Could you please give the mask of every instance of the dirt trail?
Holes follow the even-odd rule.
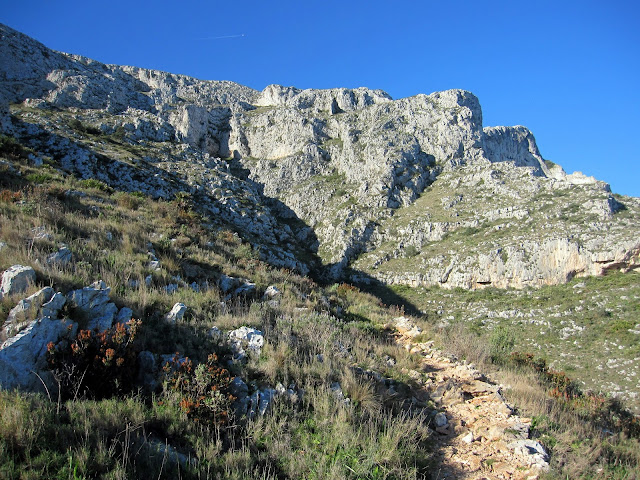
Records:
[[[534,480],[548,467],[548,456],[541,444],[529,438],[531,419],[519,417],[501,395],[499,385],[493,384],[471,365],[451,361],[433,346],[433,342],[418,343],[413,340],[421,331],[405,317],[395,318],[396,341],[413,353],[422,357],[421,371],[408,372],[422,387],[441,412],[431,421],[436,431],[438,450],[438,470],[434,476],[438,479],[489,480],[499,479]]]

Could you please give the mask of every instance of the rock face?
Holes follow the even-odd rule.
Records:
[[[1,332],[2,338],[6,339],[15,335],[37,318],[56,318],[59,310],[63,307],[66,301],[65,297],[61,293],[56,293],[50,286],[45,288],[22,300],[10,311],[5,322]]]
[[[394,100],[383,91],[364,88],[316,90],[270,85],[261,92],[230,82],[200,80],[164,72],[102,64],[89,59],[53,51],[6,26],[0,26],[0,126],[4,132],[21,138],[40,155],[52,157],[62,170],[83,178],[96,178],[118,189],[143,192],[156,198],[172,198],[186,191],[209,219],[231,226],[254,245],[254,253],[272,264],[337,279],[466,288],[534,286],[562,282],[576,275],[600,274],[610,269],[630,269],[640,266],[640,229],[633,219],[640,210],[638,199],[613,197],[607,184],[578,173],[567,175],[560,167],[543,159],[531,132],[524,127],[483,127],[480,101],[468,91],[452,90]],[[222,278],[220,287],[226,295],[254,295],[254,290],[238,292],[226,287],[233,281]]]

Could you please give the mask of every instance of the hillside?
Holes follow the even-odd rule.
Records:
[[[376,89],[304,90],[273,85],[259,92],[228,81],[205,81],[168,73],[113,65],[54,51],[5,26],[0,26],[0,194],[3,345],[0,349],[3,474],[9,478],[141,478],[152,470],[155,476],[201,478],[524,478],[559,475],[620,478],[638,473],[637,420],[617,400],[638,411],[637,384],[640,238],[640,199],[612,194],[607,184],[545,161],[526,127],[483,127],[479,100],[469,92],[453,90],[397,100]],[[9,275],[19,271],[26,275],[12,287]]]

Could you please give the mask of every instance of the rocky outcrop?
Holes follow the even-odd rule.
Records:
[[[119,309],[109,298],[110,290],[103,281],[96,281],[92,285],[63,294],[55,291],[52,287],[46,287],[19,302],[10,312],[0,332],[0,338],[3,342],[0,348],[0,387],[5,389],[18,388],[30,391],[39,391],[44,388],[53,388],[52,379],[46,363],[47,345],[51,342],[56,343],[63,337],[74,337],[79,328],[101,331],[111,328],[115,322],[127,323],[132,317],[132,310],[126,307]],[[61,310],[66,306],[74,311],[75,321],[62,317]]]
[[[520,126],[513,127],[487,127],[483,129],[483,146],[488,159],[493,162],[512,162],[514,165],[524,167],[532,167],[537,175],[544,176],[547,171],[544,161],[539,152],[533,135],[526,127]]]
[[[236,362],[246,361],[247,355],[252,355],[257,358],[260,354],[262,348],[264,344],[264,336],[262,332],[250,327],[243,326],[228,333],[231,348],[234,353],[233,357]]]
[[[92,330],[96,329],[102,331],[109,329],[113,324],[118,312],[117,306],[109,299],[110,289],[103,281],[97,281],[91,285],[80,289],[71,291],[66,295],[67,299],[73,306],[73,307],[86,316],[87,322],[84,328],[88,330]]]
[[[60,292],[56,293],[52,287],[45,287],[27,298],[20,300],[16,306],[11,309],[4,324],[0,333],[0,338],[7,339],[14,336],[30,324],[34,320],[41,318],[55,319],[66,302],[65,298]]]

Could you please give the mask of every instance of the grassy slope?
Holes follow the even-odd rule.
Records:
[[[457,290],[451,291],[435,287],[414,289],[394,287],[395,291],[404,295],[426,313],[434,323],[451,324],[462,322],[481,338],[488,339],[497,329],[506,328],[514,335],[514,350],[531,353],[543,358],[555,369],[565,371],[579,382],[582,388],[621,396],[635,412],[640,411],[640,342],[640,274],[636,272],[623,273],[613,272],[606,276],[575,279],[564,285],[543,287],[539,289],[511,290],[489,289],[474,291]]]

